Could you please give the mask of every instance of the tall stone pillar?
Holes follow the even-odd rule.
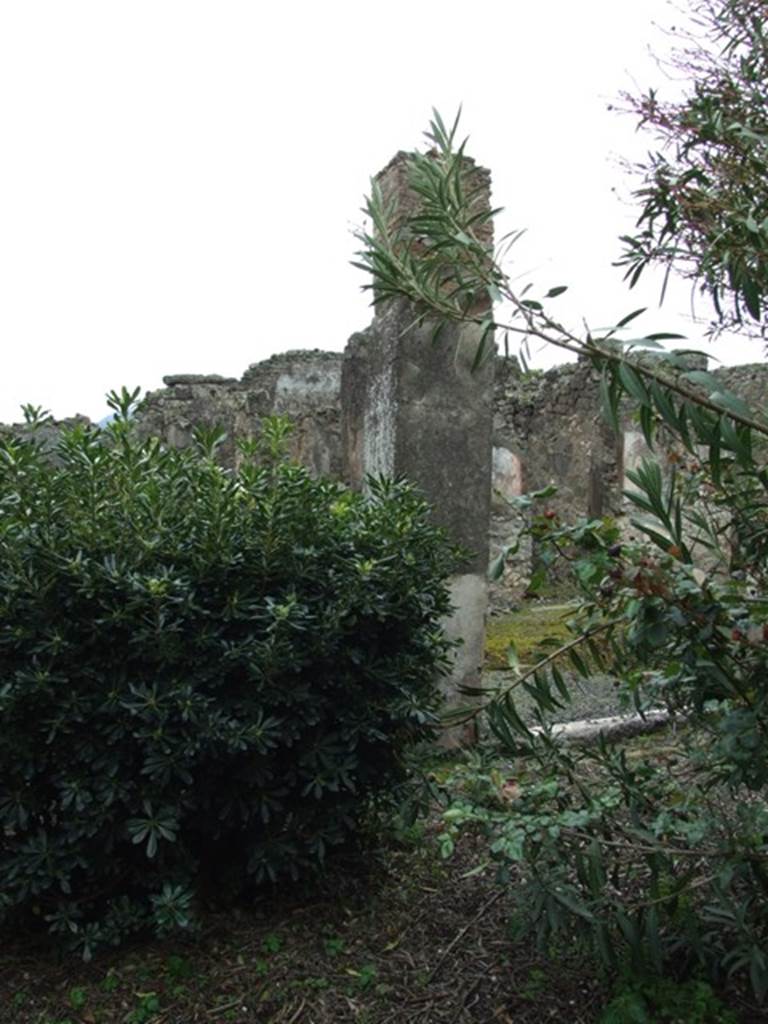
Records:
[[[413,327],[414,310],[405,300],[393,299],[378,307],[373,323],[366,331],[352,336],[345,351],[342,374],[342,432],[346,478],[352,486],[362,487],[367,474],[402,475],[418,487],[432,506],[434,517],[470,554],[450,583],[454,611],[444,626],[449,637],[463,641],[454,658],[452,673],[443,683],[447,705],[466,702],[457,687],[478,684],[482,667],[487,599],[487,579],[492,459],[492,415],[494,356],[472,369],[480,337],[480,328],[450,325],[434,341],[431,327]],[[401,154],[378,177],[385,195],[395,189],[400,210],[418,201],[408,187]],[[490,179],[488,172],[471,164],[468,172],[485,186],[482,202],[489,203]],[[447,737],[453,744],[472,738],[472,730],[453,730]]]

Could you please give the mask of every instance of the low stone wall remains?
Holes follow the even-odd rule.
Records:
[[[598,376],[586,360],[545,370],[523,373],[515,358],[498,358],[495,367],[490,548],[490,560],[519,533],[526,520],[526,511],[514,503],[519,496],[555,484],[558,492],[546,500],[546,507],[570,518],[581,515],[627,515],[626,502],[622,495],[626,470],[648,453],[631,409],[627,409],[620,438],[606,424],[600,409]],[[294,422],[290,453],[314,474],[343,479],[344,467],[341,414],[343,353],[298,349],[251,365],[240,379],[178,374],[164,378],[165,387],[148,395],[137,421],[141,434],[159,436],[171,446],[190,445],[195,424],[218,425],[228,433],[219,455],[225,465],[238,466],[237,438],[254,438],[264,415],[283,414]],[[768,365],[750,364],[713,370],[725,388],[741,396],[754,409],[763,409],[768,391]],[[529,541],[524,541],[501,582],[491,585],[491,606],[498,611],[512,606],[525,592],[535,554]],[[53,424],[43,427],[46,443],[53,445],[58,428]],[[18,425],[0,430],[22,432],[27,428]],[[77,417],[65,423],[87,422],[84,417]]]

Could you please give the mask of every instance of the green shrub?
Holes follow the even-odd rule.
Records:
[[[553,311],[564,284],[537,295],[500,261],[521,233],[510,234],[496,251],[488,239],[488,223],[498,211],[478,210],[477,191],[466,186],[466,148],[457,142],[458,118],[449,129],[436,111],[427,134],[429,151],[407,156],[408,182],[420,201],[405,212],[395,210],[375,184],[365,206],[373,227],[360,231],[357,266],[369,271],[377,305],[396,297],[413,303],[413,319],[438,336],[446,321],[477,332],[476,365],[486,357],[492,334],[521,338],[521,362],[532,338],[586,358],[600,377],[600,406],[615,437],[622,438],[631,410],[653,458],[626,472],[634,514],[623,538],[609,517],[564,524],[552,509],[539,514],[535,502],[551,493],[549,487],[514,502],[530,512],[526,528],[541,568],[566,563],[584,600],[574,617],[574,638],[527,667],[513,663],[501,689],[485,688],[489,724],[515,774],[505,779],[483,771],[471,786],[465,782],[446,811],[441,850],[450,855],[458,830],[483,831],[503,879],[514,880],[515,926],[551,948],[565,941],[582,941],[614,975],[623,967],[641,986],[667,979],[749,982],[759,1002],[768,999],[768,417],[725,389],[721,378],[691,366],[691,351],[667,351],[661,343],[679,337],[667,332],[636,335],[637,309],[609,326],[577,335]],[[702,214],[676,187],[685,183],[702,195],[702,179],[687,173],[644,191],[643,232],[626,262],[635,281],[645,260],[678,263],[681,236],[708,292],[735,302],[734,320],[741,321],[740,304],[765,328],[765,297],[752,264],[765,259],[764,235],[745,229],[743,188],[719,193],[724,205],[712,230],[718,245],[675,215],[687,201],[694,220]],[[681,63],[704,74],[692,101],[676,108],[649,100],[650,121],[672,125],[667,141],[689,128],[688,140],[710,143],[714,126],[757,152],[765,142],[738,117],[724,117],[718,105],[705,109],[725,81],[730,102],[734,94],[730,76],[711,79],[710,46],[754,81],[764,82],[768,61],[763,28],[765,0],[746,13],[735,0],[695,2],[706,37]],[[588,679],[593,666],[614,676],[620,701],[642,713],[661,706],[685,721],[685,746],[673,756],[631,760],[623,744],[603,742],[584,750],[558,742],[551,721],[571,700],[568,667]],[[618,995],[633,1020],[648,1009],[650,988]],[[732,240],[735,231],[756,240],[734,258]],[[758,160],[751,178],[766,195],[765,161]],[[519,550],[519,537],[501,550],[494,571]],[[707,149],[695,144],[688,153],[702,158]]]
[[[630,977],[618,985],[618,992],[603,1011],[598,1024],[652,1024],[657,1021],[680,1022],[687,1024],[737,1024],[736,1014],[725,1007],[710,985],[704,981],[693,979],[681,982],[671,979],[655,979],[640,985]]]
[[[623,969],[640,988],[621,991],[605,1020],[657,1020],[665,1016],[650,1003],[652,992],[669,995],[669,974],[692,984],[699,974],[717,987],[734,977],[749,982],[758,1001],[768,998],[768,806],[764,797],[768,780],[768,513],[765,441],[717,416],[679,410],[674,397],[666,399],[675,414],[692,419],[687,447],[669,451],[666,474],[650,459],[628,475],[636,489],[626,495],[645,516],[632,524],[650,540],[617,542],[610,522],[552,527],[552,542],[561,551],[568,533],[592,532],[594,573],[581,576],[586,596],[574,621],[578,627],[569,643],[532,666],[518,666],[506,688],[494,694],[487,708],[491,730],[500,742],[510,778],[475,771],[451,797],[440,841],[448,856],[461,829],[480,830],[504,880],[515,879],[515,931],[535,936],[543,948],[562,940],[583,942],[613,974]],[[641,713],[663,706],[673,717],[676,730],[666,744],[631,750],[624,743],[603,741],[584,749],[561,744],[551,730],[552,714],[570,701],[568,667],[589,680],[591,661],[614,676],[618,697]],[[704,1001],[705,988],[690,988],[702,1004],[685,1020],[726,1020]],[[520,689],[535,707],[526,721],[516,697]],[[704,441],[718,454],[715,462],[698,457]],[[694,564],[691,552],[696,552],[706,568]]]
[[[30,434],[0,444],[0,922],[40,920],[84,952],[152,923],[159,931],[190,925],[196,898],[212,893],[234,896],[253,883],[302,874],[322,864],[328,850],[348,838],[373,797],[384,795],[401,779],[404,748],[435,733],[438,677],[445,666],[449,647],[438,624],[450,605],[443,582],[458,554],[430,522],[428,508],[404,482],[372,481],[368,499],[310,475],[280,456],[284,423],[267,421],[260,444],[243,446],[244,466],[236,473],[220,468],[214,458],[220,435],[198,431],[196,451],[165,450],[157,440],[136,441],[130,423],[132,399],[112,395],[118,418],[105,430],[80,426],[64,432],[52,453]]]

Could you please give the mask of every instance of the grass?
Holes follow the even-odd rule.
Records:
[[[522,664],[533,662],[535,652],[548,641],[563,643],[572,637],[566,624],[576,607],[571,604],[529,604],[511,614],[490,619],[486,635],[485,668],[493,670],[509,668],[508,652],[510,644],[514,645],[517,657]]]

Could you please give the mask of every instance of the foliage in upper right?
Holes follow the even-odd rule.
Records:
[[[720,327],[736,325],[764,334],[768,304],[768,74],[768,2],[764,0],[692,0],[691,9],[692,30],[676,29],[678,46],[671,59],[675,79],[687,82],[683,98],[665,102],[653,88],[643,95],[625,97],[632,113],[640,119],[640,126],[654,135],[660,147],[634,170],[641,183],[634,193],[642,209],[635,234],[623,238],[625,249],[621,262],[632,286],[649,264],[662,265],[691,279],[714,300]]]

